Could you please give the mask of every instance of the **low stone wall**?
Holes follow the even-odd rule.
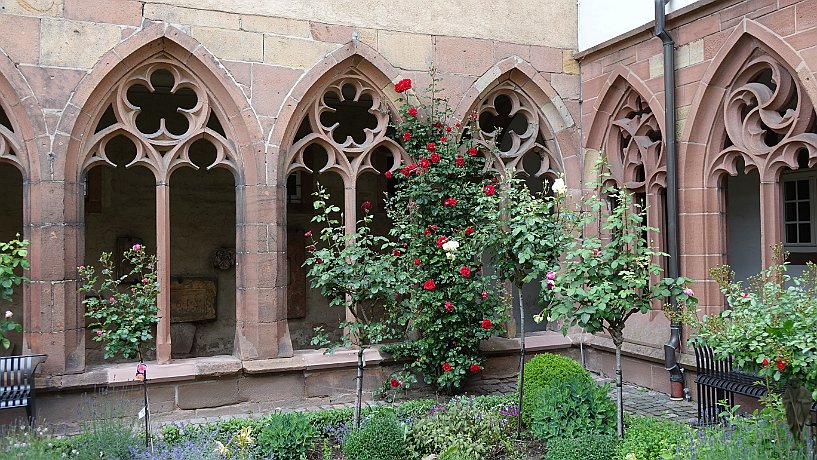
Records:
[[[243,361],[231,356],[179,360],[167,365],[148,363],[149,395],[152,420],[157,425],[178,421],[202,422],[232,415],[258,416],[278,409],[293,410],[322,408],[352,403],[354,398],[356,371],[356,352],[352,350],[339,351],[332,355],[324,355],[321,350],[297,351],[294,357],[251,361]],[[136,415],[142,407],[143,392],[141,383],[133,380],[136,364],[117,364],[90,369],[84,374],[45,377],[38,378],[37,406],[38,424],[49,426],[57,433],[71,433],[79,430],[83,421],[110,415],[111,409],[119,416]],[[463,390],[472,394],[486,394],[513,391],[516,387],[519,346],[517,339],[493,338],[482,346],[488,357],[484,371],[469,381]],[[367,401],[375,401],[374,393],[391,373],[402,366],[375,348],[365,352],[364,397]],[[558,333],[548,332],[527,337],[528,357],[544,351],[572,354],[571,340]],[[9,423],[26,415],[23,409],[0,411],[0,423]],[[434,389],[419,383],[410,390],[410,397],[435,397]]]

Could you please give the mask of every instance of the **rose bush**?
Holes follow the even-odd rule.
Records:
[[[93,320],[88,326],[94,333],[92,337],[94,341],[103,342],[105,346],[104,357],[108,359],[120,355],[126,359],[137,357],[142,360],[146,351],[153,348],[150,342],[153,338],[155,325],[159,322],[157,299],[160,288],[157,279],[155,256],[147,254],[144,246],[137,244],[123,254],[124,261],[131,267],[130,272],[117,277],[111,253],[102,253],[99,260],[101,267],[99,276],[93,266],[79,266],[78,270],[83,282],[78,291],[86,296],[82,302],[86,309],[86,315]],[[139,280],[134,283],[127,282],[133,279]]]
[[[11,301],[14,288],[22,283],[25,279],[24,275],[20,272],[29,268],[29,263],[27,257],[28,246],[29,242],[26,240],[19,240],[19,233],[16,239],[6,242],[0,242],[0,302]],[[22,332],[22,325],[13,320],[13,313],[8,309],[0,319],[0,342],[6,350],[12,345],[5,333],[13,331]]]
[[[387,348],[399,358],[409,357],[413,359],[407,367],[419,372],[427,383],[449,392],[456,391],[469,374],[480,371],[485,365],[478,348],[479,341],[503,332],[501,325],[506,320],[505,305],[496,289],[495,278],[482,272],[482,256],[488,246],[500,205],[500,196],[488,190],[497,190],[496,177],[485,173],[485,158],[479,155],[461,123],[451,121],[452,112],[445,101],[436,96],[437,80],[429,88],[428,98],[402,92],[404,120],[394,126],[397,139],[403,139],[403,147],[417,163],[394,165],[386,175],[398,179],[396,193],[388,199],[387,210],[393,224],[391,235],[393,240],[405,244],[405,256],[396,261],[396,270],[409,274],[409,279],[395,290],[399,300],[395,305],[394,314],[399,326],[406,331],[417,330],[417,337]]]

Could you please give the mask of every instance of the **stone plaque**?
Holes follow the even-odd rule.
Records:
[[[172,278],[170,289],[170,309],[171,323],[193,322],[198,321],[212,320],[216,318],[216,305],[217,283],[216,279],[206,278]]]

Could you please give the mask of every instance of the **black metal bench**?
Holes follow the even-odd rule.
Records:
[[[698,424],[703,425],[710,425],[720,423],[721,419],[720,415],[726,408],[734,406],[734,395],[738,394],[758,399],[766,395],[768,391],[764,379],[754,374],[733,370],[732,358],[722,359],[717,359],[710,347],[695,344],[694,349],[696,358],[697,374],[695,381],[698,395]],[[817,402],[811,408],[812,421],[811,419],[812,430],[817,424]],[[772,390],[781,394],[786,388],[782,386]]]
[[[0,357],[0,409],[25,407],[29,423],[33,424],[36,414],[34,401],[35,395],[34,374],[38,365],[46,360],[47,355],[42,354]]]

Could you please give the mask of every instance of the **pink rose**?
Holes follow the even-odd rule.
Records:
[[[133,244],[132,250],[137,251],[142,249],[142,246],[139,244],[135,244],[134,246]]]

